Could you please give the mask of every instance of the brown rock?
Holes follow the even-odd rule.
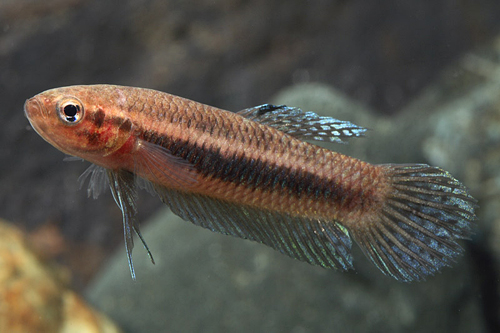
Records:
[[[117,326],[106,317],[89,307],[82,298],[67,287],[68,281],[68,274],[60,268],[52,267],[38,258],[36,254],[32,252],[22,232],[5,221],[0,220],[0,332],[73,332],[77,331],[88,332],[120,332]]]

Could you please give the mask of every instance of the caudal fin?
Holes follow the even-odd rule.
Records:
[[[449,266],[463,250],[456,240],[467,238],[471,235],[472,224],[475,219],[474,209],[476,205],[476,201],[462,184],[447,172],[441,169],[422,164],[415,165],[381,165],[387,169],[387,175],[392,184],[392,190],[378,216],[367,223],[360,223],[360,228],[352,228],[351,233],[366,255],[384,273],[402,281],[422,280],[425,275],[432,275],[444,266]]]

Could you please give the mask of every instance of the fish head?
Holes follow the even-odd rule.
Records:
[[[130,121],[123,117],[120,106],[100,90],[98,86],[72,86],[47,90],[25,101],[24,112],[31,125],[42,138],[66,154],[79,157],[100,165],[107,165],[105,158],[122,147],[131,135],[132,130]]]

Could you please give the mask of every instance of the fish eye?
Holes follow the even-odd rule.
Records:
[[[84,111],[83,105],[80,101],[75,98],[68,98],[61,101],[57,103],[57,109],[59,116],[63,121],[65,123],[71,125],[78,123],[83,117]]]

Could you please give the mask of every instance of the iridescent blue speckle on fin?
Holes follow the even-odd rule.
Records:
[[[264,104],[259,106],[242,110],[237,113],[246,118],[277,129],[299,139],[305,140],[326,141],[341,143],[346,143],[343,139],[363,136],[366,129],[347,121],[338,120],[330,117],[320,116],[313,112],[303,112],[300,108],[281,105]]]

